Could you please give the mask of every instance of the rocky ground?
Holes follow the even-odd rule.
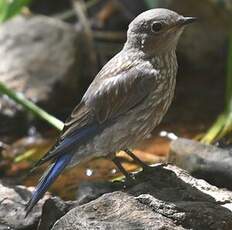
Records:
[[[51,229],[55,230],[60,229],[147,229],[186,229],[203,230],[207,229],[216,230],[228,230],[232,229],[232,192],[225,189],[220,189],[208,183],[204,180],[195,178],[191,176],[185,171],[173,165],[154,165],[148,170],[138,172],[134,174],[135,179],[130,181],[124,181],[83,183],[78,190],[76,201],[64,201],[57,197],[45,196],[33,210],[26,219],[25,216],[24,207],[32,192],[26,188],[21,186],[11,187],[1,184],[0,191],[1,196],[0,215],[0,229],[37,229],[42,230]],[[187,149],[193,149],[196,155],[200,150],[205,149],[204,153],[208,153],[207,146],[186,140],[181,139],[172,143],[172,151],[178,152],[176,146],[181,146],[180,149],[185,145]],[[211,152],[211,159],[215,159],[215,153],[218,154],[219,148],[212,147],[216,150]],[[181,157],[175,157],[175,159],[181,159]],[[219,161],[219,165],[224,164]],[[218,167],[213,167],[217,170]]]

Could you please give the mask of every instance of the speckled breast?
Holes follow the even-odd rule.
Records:
[[[171,103],[174,96],[176,81],[177,68],[178,68],[175,51],[172,51],[163,56],[153,58],[151,61],[154,66],[154,68],[159,70],[159,73],[156,78],[157,87],[154,90],[151,95],[151,105],[155,113],[156,112],[160,112],[163,116],[161,116],[161,120],[165,114],[167,111]]]
[[[139,109],[136,120],[137,124],[132,132],[136,133],[135,134],[135,144],[140,140],[145,138],[149,136],[150,132],[160,123],[167,111],[173,99],[175,90],[177,69],[177,63],[175,51],[172,51],[164,56],[160,56],[154,57],[150,60],[155,69],[159,71],[159,73],[156,77],[156,83],[152,92],[145,102],[143,108]]]

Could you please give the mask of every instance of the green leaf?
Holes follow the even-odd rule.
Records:
[[[45,120],[48,123],[54,127],[59,130],[62,130],[64,125],[64,123],[53,116],[49,114],[45,111],[26,98],[25,98],[23,94],[14,92],[1,82],[0,83],[0,94],[6,95],[17,103],[19,104],[25,109],[41,119]]]
[[[27,6],[32,1],[30,0],[0,0],[0,22],[3,22],[16,15],[20,13],[23,7]]]
[[[203,137],[201,141],[205,143],[211,143],[217,141],[215,140],[219,140],[227,135],[232,132],[232,29],[230,33],[229,44],[228,53],[227,66],[226,87],[226,107],[224,113],[222,113],[207,132],[205,136]]]
[[[232,113],[232,29],[231,29],[229,41],[228,60],[227,58],[227,71],[226,88],[226,109],[228,113]]]

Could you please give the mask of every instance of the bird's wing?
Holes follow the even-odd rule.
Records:
[[[81,102],[73,111],[71,115],[66,122],[61,138],[63,139],[71,134],[75,130],[79,130],[83,127],[95,123],[102,125],[113,120],[119,116],[124,114],[136,106],[143,101],[155,86],[155,82],[158,72],[151,67],[149,63],[143,63],[122,71],[116,75],[109,77],[107,71],[103,72],[106,77],[102,76],[101,71],[99,74],[87,90]]]
[[[109,76],[107,75],[111,74],[106,71],[100,72],[87,90],[80,103],[73,111],[71,115],[67,120],[60,138],[54,148],[43,157],[36,165],[37,166],[53,158],[57,157],[61,154],[69,151],[69,148],[82,143],[92,136],[95,135],[102,130],[111,122],[119,116],[124,114],[138,105],[146,98],[154,87],[156,76],[159,72],[150,67],[150,63],[145,63],[122,70],[115,75]],[[101,76],[103,72],[105,76]],[[109,71],[113,72],[111,68]]]
[[[116,76],[109,78],[103,80],[91,85],[84,97],[87,105],[93,110],[97,120],[101,124],[107,121],[116,118],[130,110],[140,103],[150,92],[154,87],[157,71],[149,69],[146,69],[147,65],[146,63],[134,67],[128,70],[123,71]]]

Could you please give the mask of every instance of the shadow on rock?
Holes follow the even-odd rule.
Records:
[[[100,190],[96,189],[97,183],[92,184],[87,184],[81,188],[85,190],[85,205],[82,198],[82,200],[77,201],[76,206],[72,209],[55,223],[52,230],[63,229],[201,229],[217,229],[226,230],[232,229],[232,193],[228,191],[219,189],[210,185],[204,181],[193,178],[184,171],[176,167],[170,165],[166,167],[154,166],[148,171],[136,173],[135,176],[136,180],[131,183],[126,183],[127,187],[125,189],[125,183],[119,182],[108,183],[104,189],[103,185]],[[122,190],[120,191],[112,192],[114,185],[116,190]],[[88,201],[88,190],[91,194]],[[94,190],[97,196],[92,195]],[[78,202],[84,204],[79,206]]]

